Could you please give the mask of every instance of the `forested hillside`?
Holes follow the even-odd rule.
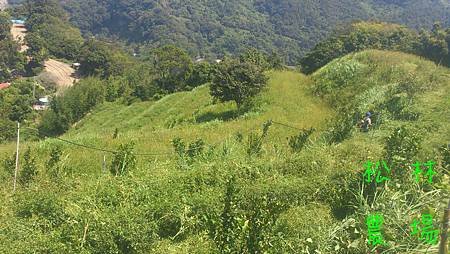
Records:
[[[218,56],[228,53],[235,53],[250,45],[269,52],[276,50],[291,63],[296,63],[297,59],[332,31],[337,26],[356,20],[377,20],[394,22],[407,25],[412,28],[430,28],[434,22],[439,21],[448,26],[450,19],[449,0],[412,0],[396,1],[374,0],[321,0],[317,1],[305,0],[238,0],[222,1],[218,0],[200,1],[183,1],[175,0],[163,1],[73,0],[63,0],[65,7],[71,14],[71,21],[79,27],[83,32],[123,39],[129,42],[146,42],[153,46],[172,43],[189,50],[191,55]]]
[[[433,23],[434,19],[448,22],[449,1],[377,1],[373,0],[309,1],[275,0],[261,1],[95,0],[63,1],[64,7],[56,0],[28,0],[0,14],[0,192],[0,253],[91,253],[95,254],[174,253],[248,254],[253,253],[395,254],[448,253],[449,244],[446,239],[450,190],[450,27]],[[61,91],[41,77],[45,63],[55,58],[75,68],[77,81]],[[27,51],[22,50],[10,30],[16,18],[23,19]],[[363,21],[332,28],[358,18],[395,20],[410,26],[377,21]],[[196,61],[193,57],[198,53],[212,58],[233,52],[219,61]],[[273,51],[279,51],[292,62],[300,65],[300,71],[285,65],[280,57]],[[419,32],[418,27],[430,27]]]

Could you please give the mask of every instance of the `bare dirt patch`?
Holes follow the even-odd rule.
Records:
[[[0,0],[0,10],[5,10],[8,4],[7,0]]]
[[[27,29],[22,25],[20,25],[14,24],[11,29],[11,33],[14,39],[21,45],[20,52],[25,52],[28,48],[28,47],[25,43],[25,36],[27,32]]]
[[[45,62],[45,67],[44,72],[40,75],[45,75],[49,79],[57,86],[57,90],[61,90],[68,87],[72,86],[72,85],[79,80],[75,76],[75,71],[70,65],[56,60],[50,59]]]
[[[44,70],[39,76],[48,82],[54,84],[58,92],[66,88],[71,86],[78,81],[75,75],[75,71],[70,65],[53,59],[48,59],[44,64]],[[20,51],[25,52],[29,48],[26,44],[25,37],[27,30],[23,25],[14,24],[11,29],[11,33],[13,37],[16,41],[20,43],[21,47]]]

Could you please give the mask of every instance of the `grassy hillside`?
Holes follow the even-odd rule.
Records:
[[[269,73],[270,85],[255,102],[254,110],[238,116],[234,104],[213,104],[206,84],[192,91],[170,95],[157,102],[140,102],[128,106],[118,103],[102,104],[61,138],[77,142],[115,150],[119,144],[134,141],[137,153],[165,153],[172,150],[171,139],[178,137],[190,142],[202,137],[206,144],[204,152],[192,158],[178,156],[173,152],[159,156],[137,156],[138,167],[128,175],[116,177],[101,171],[103,155],[107,155],[107,166],[111,165],[112,155],[63,144],[54,139],[22,145],[31,145],[35,154],[38,176],[28,186],[20,185],[16,194],[11,194],[11,174],[6,170],[0,171],[1,186],[0,229],[0,253],[12,250],[16,253],[39,252],[72,253],[253,253],[307,253],[317,250],[323,253],[368,253],[366,218],[368,214],[378,212],[385,215],[385,238],[390,246],[379,249],[385,253],[422,253],[436,251],[436,246],[430,247],[410,237],[405,230],[412,220],[427,210],[437,220],[442,217],[445,198],[449,191],[448,157],[438,149],[447,143],[450,136],[450,70],[414,56],[395,52],[365,51],[335,60],[310,76],[287,71]],[[395,164],[411,142],[411,136],[421,140],[417,150],[413,150],[403,162],[404,175],[397,175],[398,168],[393,168],[395,174],[389,185],[367,186],[362,184],[363,164],[368,160],[386,160]],[[300,128],[314,127],[318,129],[302,151],[293,154],[285,139],[300,132],[274,123],[270,128],[260,156],[247,155],[249,133],[260,133],[261,124],[269,119]],[[415,184],[409,163],[416,161],[435,160],[437,173],[433,185]],[[375,128],[369,133],[359,132],[354,123],[355,117],[369,110],[375,112]],[[62,156],[54,166],[48,167],[50,149],[58,144],[62,146]],[[395,147],[386,145],[403,125],[408,136]],[[3,157],[13,155],[13,145],[0,146]],[[112,139],[117,127],[119,136]]]
[[[268,89],[255,102],[256,106],[252,111],[239,116],[234,103],[214,104],[207,85],[198,88],[191,92],[176,93],[168,96],[157,102],[143,102],[125,106],[119,103],[108,103],[101,106],[75,126],[66,136],[86,139],[95,138],[102,140],[111,140],[115,129],[119,130],[119,141],[121,142],[132,139],[143,145],[141,151],[159,152],[171,149],[170,140],[176,137],[192,140],[201,137],[212,142],[216,142],[240,132],[246,133],[250,130],[259,129],[262,123],[270,119],[290,123],[299,128],[323,127],[327,118],[332,118],[332,111],[327,105],[309,95],[311,82],[308,78],[300,74],[286,71],[269,73],[270,79]],[[275,130],[273,137],[286,134],[285,130]]]

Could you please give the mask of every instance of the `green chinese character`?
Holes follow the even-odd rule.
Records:
[[[371,161],[367,161],[365,165],[364,165],[366,169],[363,176],[367,176],[366,181],[367,183],[371,183],[372,181],[372,175],[375,175],[375,170],[373,168],[373,163]]]
[[[415,219],[411,225],[410,226],[412,230],[411,229],[411,234],[414,235],[419,234],[419,230],[418,226],[420,222],[418,221],[420,220]]]
[[[384,219],[382,215],[377,214],[375,215],[369,215],[367,219],[366,220],[366,224],[368,228],[368,240],[369,244],[374,245],[372,246],[380,245],[384,244],[383,235],[382,237],[381,230],[381,226],[383,225]]]
[[[440,230],[434,229],[431,227],[427,227],[422,230],[420,239],[425,242],[431,245],[434,245],[438,243],[439,241],[439,231]]]
[[[420,180],[420,175],[424,172],[421,169],[421,164],[420,162],[416,162],[416,163],[412,165],[415,167],[414,175],[415,173],[416,182],[418,182],[419,184]]]
[[[381,170],[379,170],[379,168],[380,162],[377,162],[376,165],[376,171],[378,171],[377,177],[376,180],[377,183],[382,183],[384,181],[390,180],[390,178],[382,176],[381,175]],[[383,166],[385,170],[389,173],[390,173],[390,170],[387,165],[385,161],[382,161]]]
[[[439,241],[439,230],[434,228],[433,227],[433,218],[431,214],[423,214],[422,217],[421,223],[425,226],[422,230],[420,234],[420,240],[421,240],[429,244],[434,245],[438,243]]]
[[[432,181],[433,176],[437,173],[433,170],[435,163],[436,165],[436,163],[432,161],[429,161],[425,163],[424,166],[426,166],[428,169],[426,173],[426,175],[428,178],[428,182],[431,184],[433,180]]]
[[[363,175],[364,176],[367,183],[371,183],[373,181],[372,177],[376,175],[375,179],[377,183],[381,183],[385,181],[390,180],[390,178],[382,175],[382,170],[380,170],[380,163],[379,161],[375,163],[375,167],[374,169],[374,165],[371,161],[367,161],[365,165],[365,171]],[[390,170],[385,161],[382,161],[383,166],[384,170],[388,173],[390,173]]]

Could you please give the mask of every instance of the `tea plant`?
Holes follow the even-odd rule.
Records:
[[[121,144],[119,147],[118,152],[114,154],[114,156],[110,169],[110,171],[113,175],[118,176],[122,176],[127,174],[131,171],[135,170],[137,161],[136,158],[134,151],[134,143],[129,143],[125,144]]]
[[[310,129],[302,131],[299,135],[289,137],[288,139],[288,143],[292,151],[296,153],[300,152],[305,146],[308,141],[310,136],[312,135],[315,130],[314,128],[310,128]]]

